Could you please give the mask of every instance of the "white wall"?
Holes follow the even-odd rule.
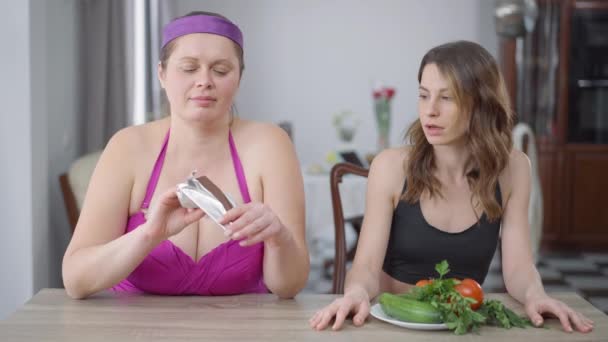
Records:
[[[33,273],[33,291],[36,292],[40,289],[48,286],[49,276],[49,248],[49,202],[45,200],[48,196],[48,164],[49,160],[47,146],[48,137],[47,125],[49,121],[47,110],[49,100],[47,84],[49,80],[47,76],[48,65],[46,65],[46,44],[47,10],[46,2],[39,0],[30,0],[30,73],[32,147],[32,182],[33,212],[32,233]]]
[[[479,42],[495,55],[496,41],[492,19],[493,2],[484,0],[440,0],[410,1],[388,0],[366,1],[342,0],[327,1],[323,0],[293,1],[265,0],[248,1],[228,0],[199,1],[193,0],[179,0],[176,7],[179,16],[196,9],[221,13],[237,23],[244,33],[246,68],[237,103],[241,117],[275,122],[286,120],[293,121],[296,147],[301,161],[306,164],[323,160],[326,153],[337,146],[338,140],[331,122],[331,114],[348,108],[361,116],[362,124],[355,138],[355,145],[362,150],[375,149],[376,134],[371,101],[371,88],[373,80],[383,80],[386,84],[396,86],[397,92],[393,105],[392,144],[399,144],[404,127],[416,118],[417,72],[421,58],[429,48],[451,40],[465,39]]]
[[[5,20],[0,21],[0,29],[10,40],[3,43],[7,47],[0,55],[0,65],[4,66],[0,90],[1,112],[0,143],[0,158],[5,162],[0,170],[0,186],[5,192],[0,201],[0,212],[3,219],[3,245],[0,251],[0,319],[5,317],[43,287],[61,287],[61,259],[69,237],[69,228],[58,184],[58,174],[66,170],[76,154],[75,138],[76,132],[76,95],[75,5],[77,0],[55,0],[51,2],[42,0],[16,1],[2,0],[0,4],[4,10]]]
[[[32,116],[35,120],[32,126],[35,140],[32,158],[34,168],[42,177],[34,178],[33,187],[36,197],[43,199],[34,210],[39,222],[33,222],[34,292],[46,287],[62,287],[61,268],[62,257],[70,237],[70,229],[58,180],[59,175],[66,171],[77,155],[77,81],[76,74],[78,69],[76,46],[76,0],[30,0],[31,62]]]
[[[1,123],[0,128],[0,157],[2,164],[0,171],[0,188],[4,194],[0,198],[0,216],[2,220],[2,245],[0,249],[0,318],[3,318],[29,298],[33,291],[33,271],[32,232],[33,222],[37,220],[33,214],[33,210],[40,202],[32,195],[32,178],[41,175],[33,169],[32,154],[35,139],[32,133],[32,109],[31,104],[32,94],[31,89],[29,1],[18,1],[2,0],[0,6],[3,10],[3,20],[0,20],[0,30],[5,38],[0,56],[0,64],[2,68],[2,82],[0,82]]]
[[[62,257],[71,236],[65,208],[58,180],[60,174],[67,171],[70,164],[76,159],[78,150],[76,143],[78,139],[77,124],[78,126],[77,79],[78,64],[76,46],[76,2],[81,0],[31,0],[46,8],[46,23],[44,31],[45,51],[39,55],[41,59],[40,64],[44,66],[46,72],[44,85],[46,92],[45,112],[47,117],[48,131],[47,135],[48,173],[49,222],[50,226],[48,240],[48,284],[44,287],[62,287],[61,268]]]

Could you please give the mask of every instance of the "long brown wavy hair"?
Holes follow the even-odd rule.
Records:
[[[466,163],[466,177],[472,192],[471,203],[475,209],[480,204],[490,222],[500,219],[503,210],[494,196],[499,176],[506,166],[512,146],[511,133],[514,119],[504,81],[494,58],[482,47],[476,43],[465,41],[457,41],[438,46],[427,52],[421,62],[418,74],[419,83],[426,65],[435,64],[447,80],[459,110],[470,115],[466,143],[470,156]],[[434,173],[436,168],[433,147],[426,139],[419,118],[408,128],[404,140],[412,145],[409,157],[404,166],[406,174],[407,189],[401,198],[412,204],[419,200],[425,189],[432,196],[441,196],[441,185]]]

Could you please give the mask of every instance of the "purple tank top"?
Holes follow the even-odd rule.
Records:
[[[169,240],[165,240],[152,250],[130,275],[111,289],[115,291],[138,293],[151,293],[165,295],[230,295],[248,293],[269,293],[263,281],[263,263],[264,247],[263,242],[247,247],[241,247],[236,240],[230,240],[219,245],[207,253],[197,262]],[[153,169],[142,205],[140,209],[147,209],[157,184],[165,158],[169,136],[168,132]],[[247,203],[251,201],[244,172],[231,132],[229,132],[229,144],[234,167],[243,201]],[[140,211],[129,217],[125,234],[135,229],[146,221],[144,213]]]

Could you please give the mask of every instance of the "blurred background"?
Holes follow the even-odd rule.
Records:
[[[309,291],[328,291],[328,279],[322,262],[331,256],[333,230],[327,169],[353,152],[363,161],[380,147],[374,92],[389,87],[394,91],[390,107],[390,124],[384,146],[399,146],[406,127],[417,117],[417,69],[426,50],[448,41],[464,39],[478,42],[499,60],[521,124],[516,141],[531,157],[535,176],[530,216],[542,279],[556,288],[574,288],[599,307],[608,308],[608,233],[607,179],[608,169],[608,1],[598,0],[419,0],[334,1],[225,0],[208,1],[186,0],[0,0],[4,15],[0,28],[4,38],[0,55],[1,77],[0,186],[4,193],[0,202],[2,245],[0,252],[0,319],[6,316],[43,287],[61,287],[61,262],[87,181],[76,180],[94,166],[96,154],[119,128],[163,117],[166,107],[155,75],[161,29],[170,19],[197,10],[221,13],[239,25],[245,37],[245,71],[236,103],[240,117],[281,124],[291,135],[304,171],[307,206],[307,226],[313,264]],[[362,214],[362,184],[353,183],[351,211],[353,217]],[[491,290],[501,290],[499,264],[495,266],[497,278]],[[66,190],[73,190],[73,198],[66,197]],[[350,244],[357,240],[353,229]]]

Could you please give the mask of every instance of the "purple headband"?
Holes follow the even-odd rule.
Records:
[[[231,22],[225,19],[216,16],[204,15],[194,15],[179,18],[166,25],[163,30],[163,39],[161,48],[174,39],[187,34],[196,33],[210,33],[223,36],[229,38],[237,44],[243,49],[243,37],[239,28]]]

